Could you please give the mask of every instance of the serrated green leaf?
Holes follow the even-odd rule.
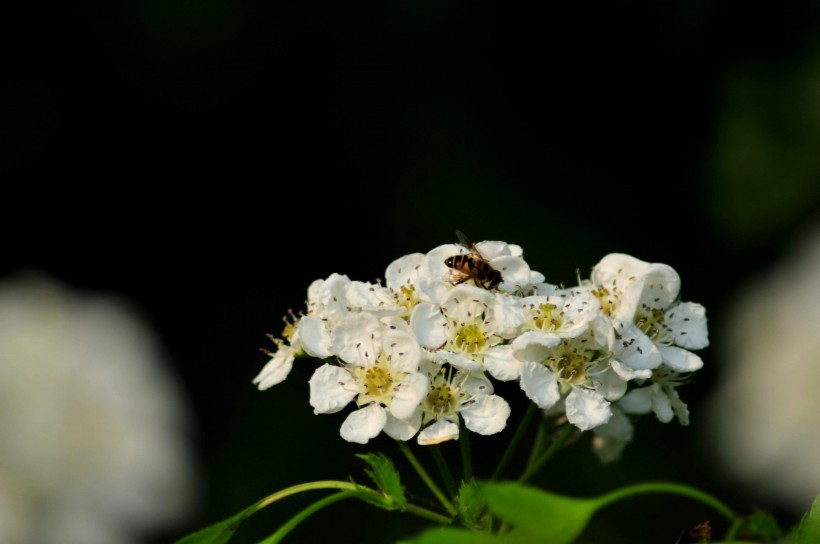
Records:
[[[244,520],[256,511],[258,505],[254,505],[233,516],[182,538],[173,544],[225,544],[229,542]]]
[[[522,531],[522,535],[529,534],[551,544],[569,544],[583,531],[591,517],[600,505],[597,499],[579,499],[550,493],[534,488],[513,483],[487,483],[482,486],[489,508],[497,517]]]
[[[407,502],[398,472],[390,459],[381,453],[375,453],[373,454],[357,454],[357,456],[368,464],[371,468],[365,470],[366,474],[370,477],[378,488],[390,501],[390,506],[397,508],[403,508]],[[387,506],[382,503],[382,507]]]
[[[799,525],[797,533],[797,544],[815,544],[820,543],[820,495],[814,501],[810,511],[804,515]]]

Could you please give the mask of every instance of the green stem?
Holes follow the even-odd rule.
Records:
[[[318,481],[299,484],[279,491],[261,500],[252,507],[252,512],[255,512],[277,501],[292,495],[307,491],[321,489],[336,489],[346,491],[368,492],[378,494],[375,490],[354,483],[343,481]]]
[[[535,462],[538,456],[543,450],[546,439],[546,430],[547,422],[545,418],[541,416],[536,428],[536,435],[533,441],[533,444],[525,466],[525,471],[529,469]]]
[[[523,474],[517,481],[519,483],[528,483],[561,448],[564,444],[574,432],[574,428],[571,424],[566,424],[559,434],[544,453],[537,457],[535,461],[527,465],[529,465]]]
[[[743,518],[736,518],[731,525],[727,532],[725,536],[725,540],[729,542],[734,541],[735,537],[743,522]]]
[[[327,506],[341,500],[355,497],[359,494],[354,491],[344,491],[328,496],[312,504],[304,509],[282,526],[272,535],[259,544],[277,544],[289,533],[304,520],[314,513]]]
[[[428,487],[449,514],[455,518],[457,511],[453,505],[442,492],[432,479],[406,444],[401,441],[397,441],[400,449],[407,459]]]
[[[682,484],[663,482],[647,482],[615,490],[598,498],[599,508],[620,500],[641,494],[662,493],[682,495],[703,503],[711,507],[720,513],[730,521],[735,522],[737,518],[731,509],[724,503],[715,497],[698,489]]]
[[[317,481],[296,485],[285,489],[271,495],[261,500],[249,509],[249,515],[277,501],[292,495],[306,491],[321,489],[335,489],[358,494],[359,496],[366,495],[370,495],[374,498],[379,499],[384,497],[379,491],[357,484],[345,481]],[[435,522],[447,524],[451,523],[451,518],[412,504],[406,504],[401,510]]]
[[[489,480],[492,481],[498,479],[505,469],[511,460],[514,453],[518,445],[527,429],[532,418],[538,409],[534,403],[530,403],[528,408],[519,424],[498,465]]]
[[[413,514],[431,521],[445,525],[449,525],[452,521],[452,518],[447,517],[427,509],[411,504],[406,504],[402,511],[404,511]]]
[[[435,461],[438,469],[444,481],[450,495],[452,497],[456,496],[457,490],[454,478],[450,469],[446,462],[438,445],[430,445],[430,450]]]
[[[462,419],[460,423],[459,443],[462,461],[462,473],[464,482],[468,482],[473,479],[473,474],[469,433],[466,428]]]

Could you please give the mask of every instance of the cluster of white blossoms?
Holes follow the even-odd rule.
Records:
[[[310,380],[310,402],[316,414],[337,413],[353,402],[357,407],[343,422],[340,435],[350,442],[365,443],[382,432],[397,440],[416,439],[425,446],[459,438],[459,417],[466,429],[486,436],[504,430],[511,410],[507,401],[494,393],[493,381],[518,382],[523,393],[545,412],[561,414],[579,430],[595,430],[594,447],[603,461],[616,458],[633,433],[628,415],[654,412],[663,423],[676,416],[682,424],[688,424],[688,413],[675,388],[703,363],[692,351],[709,345],[704,306],[679,300],[680,276],[666,264],[648,263],[624,254],[609,254],[593,267],[591,277],[570,288],[546,283],[544,275],[529,268],[520,246],[498,241],[487,241],[476,244],[444,244],[425,254],[416,253],[398,258],[387,267],[384,284],[350,280],[347,276],[334,274],[309,286],[305,312],[291,316],[270,360],[253,381],[262,391],[286,379],[295,359],[305,356],[323,361]]]

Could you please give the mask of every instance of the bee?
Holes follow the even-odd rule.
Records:
[[[470,254],[459,254],[451,256],[445,259],[445,265],[451,269],[450,280],[452,284],[457,285],[472,280],[476,286],[489,290],[496,288],[502,281],[502,274],[493,267],[488,260],[483,257],[472,242],[461,231],[455,230],[461,244],[470,250]]]

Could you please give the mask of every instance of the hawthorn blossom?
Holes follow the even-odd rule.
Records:
[[[285,380],[291,371],[294,360],[304,354],[298,332],[299,319],[291,312],[284,319],[286,324],[280,339],[270,335],[271,340],[276,344],[276,352],[262,350],[271,358],[252,382],[261,390],[265,390]]]
[[[498,303],[491,292],[468,285],[462,285],[452,289],[440,306],[430,303],[422,303],[416,306],[410,320],[410,325],[421,346],[427,350],[431,359],[440,364],[448,363],[459,369],[471,372],[504,372],[504,368],[515,363],[511,347],[504,344],[504,335],[508,326],[504,313],[511,310],[506,306]]]
[[[423,365],[432,386],[421,406],[423,417],[423,425],[433,422],[421,431],[417,439],[418,443],[424,445],[436,444],[449,440],[457,440],[459,436],[458,416],[461,416],[467,429],[482,435],[491,435],[499,432],[505,428],[510,412],[509,404],[502,398],[494,394],[491,382],[484,375],[460,371],[453,372],[452,368],[446,368],[430,362]]]
[[[338,412],[355,399],[359,409],[348,415],[341,428],[341,435],[345,440],[364,444],[384,430],[399,440],[407,434],[399,431],[393,419],[406,421],[413,417],[417,418],[416,409],[427,394],[429,385],[427,377],[417,371],[422,351],[403,319],[396,317],[387,317],[379,319],[368,312],[349,314],[332,331],[332,348],[343,362],[340,366],[325,364],[316,370],[310,380],[310,403],[316,414]],[[417,421],[415,429],[421,424]]]
[[[663,364],[679,372],[690,372],[701,368],[703,363],[700,357],[690,351],[705,348],[709,345],[704,307],[700,304],[679,301],[681,280],[676,271],[667,265],[659,263],[648,263],[628,255],[615,253],[606,256],[593,268],[592,277],[593,293],[601,300],[603,312],[611,318],[621,344],[616,354],[620,361],[634,369],[654,369]]]

